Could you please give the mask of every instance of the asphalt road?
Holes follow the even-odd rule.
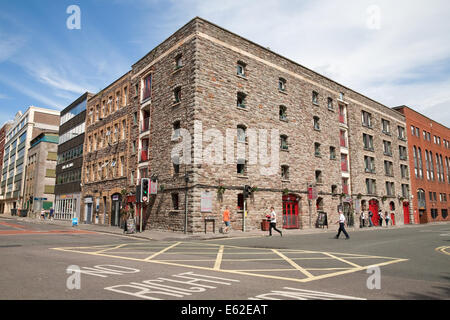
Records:
[[[122,236],[102,234],[93,232],[76,232],[69,228],[49,225],[41,225],[0,219],[0,300],[20,299],[149,299],[178,300],[337,299],[450,299],[450,224],[418,226],[400,229],[378,228],[350,234],[351,240],[333,238],[333,233],[263,237],[236,238],[202,241],[149,241]]]

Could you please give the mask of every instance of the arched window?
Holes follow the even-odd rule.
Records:
[[[287,119],[287,110],[286,106],[282,105],[280,105],[279,110],[279,119],[283,121],[286,121]]]

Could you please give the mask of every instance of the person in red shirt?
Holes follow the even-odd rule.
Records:
[[[225,224],[224,232],[228,232],[230,225],[230,213],[228,205],[223,213],[223,221]]]

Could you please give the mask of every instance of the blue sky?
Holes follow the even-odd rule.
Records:
[[[450,2],[442,0],[412,1],[318,0],[314,1],[284,0],[275,1],[205,0],[91,0],[87,1],[43,0],[0,0],[0,124],[13,117],[18,110],[24,111],[31,105],[61,110],[86,91],[97,92],[129,70],[131,65],[195,16],[202,17],[335,80],[388,106],[407,105],[450,127],[450,10]],[[78,5],[81,10],[81,30],[68,30],[66,8],[71,5]]]

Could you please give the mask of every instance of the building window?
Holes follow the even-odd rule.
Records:
[[[323,211],[324,209],[324,203],[323,198],[319,197],[318,199],[317,197],[316,203],[316,207],[317,211]]]
[[[181,87],[177,87],[174,91],[174,95],[175,103],[177,103],[181,102]]]
[[[182,67],[183,66],[182,59],[182,55],[180,54],[176,56],[175,61],[175,68],[178,69]]]
[[[408,166],[406,165],[400,165],[401,173],[401,178],[404,179],[408,179],[409,177],[408,170]]]
[[[416,131],[416,135],[419,139],[420,137],[420,129],[416,127],[415,129]]]
[[[336,148],[332,146],[330,146],[330,158],[331,160],[335,160],[336,158]]]
[[[179,210],[179,194],[177,193],[173,193],[171,194],[172,200],[173,210]]]
[[[334,197],[335,194],[336,196],[338,192],[337,188],[337,185],[332,185],[331,188],[331,192]]]
[[[350,194],[349,186],[348,181],[349,183],[349,179],[347,178],[342,178],[342,193],[346,194],[346,195]]]
[[[246,173],[246,163],[244,159],[238,159],[237,164],[237,173],[240,175],[245,175]]]
[[[344,172],[348,172],[348,159],[347,154],[341,154],[341,170]]]
[[[398,138],[401,140],[406,140],[405,132],[405,128],[401,126],[398,126]]]
[[[314,143],[314,154],[316,157],[320,157],[321,156],[320,149],[320,143],[316,143],[318,142]]]
[[[280,138],[280,149],[283,150],[288,150],[288,144],[287,139],[289,138],[285,135],[281,135]]]
[[[173,131],[172,138],[175,139],[179,138],[180,136],[180,125],[181,127],[180,121],[175,121],[173,124]]]
[[[237,64],[237,75],[244,77],[246,76],[246,64],[241,61],[238,61]]]
[[[137,123],[137,112],[134,112],[133,115],[133,124],[136,125]]]
[[[362,111],[362,125],[366,127],[372,128],[372,115],[369,113],[365,111]]]
[[[407,148],[403,146],[399,146],[399,154],[400,160],[407,160]]]
[[[316,184],[322,184],[323,182],[322,171],[318,170],[316,170],[315,173],[315,180]]]
[[[375,173],[375,159],[373,157],[365,156],[364,155],[365,171],[365,172],[370,173]]]
[[[382,119],[382,132],[386,134],[390,135],[390,122],[388,120]]]
[[[329,97],[327,100],[327,105],[329,110],[333,110],[334,109],[333,104],[333,99]]]
[[[402,197],[406,199],[409,199],[409,185],[407,184],[402,184]]]
[[[286,91],[286,80],[283,78],[279,78],[278,85],[278,89],[281,91]]]
[[[314,116],[313,119],[314,129],[320,131],[320,118],[316,116]]]
[[[384,161],[385,175],[388,176],[392,176],[390,177],[394,176],[393,169],[393,163],[389,161]]]
[[[394,182],[386,182],[386,195],[389,196],[394,196],[395,194]]]
[[[375,195],[376,193],[376,180],[374,179],[366,179],[366,193],[368,194]]]
[[[383,140],[384,151],[384,155],[388,156],[392,156],[391,142],[389,141],[387,141]]]
[[[423,168],[422,157],[421,148],[418,148],[418,162],[419,174],[419,178],[423,179]]]
[[[363,140],[364,148],[365,150],[374,151],[373,142],[373,136],[367,134],[363,134]]]
[[[281,105],[279,108],[279,119],[283,121],[286,121],[287,119],[287,108],[285,106]]]
[[[343,105],[339,104],[339,122],[343,124],[346,124],[346,107]]]
[[[320,104],[319,103],[318,100],[319,102],[319,93],[315,91],[313,91],[312,94],[312,103],[316,105]]]
[[[173,168],[173,172],[175,175],[179,174],[180,166],[179,156],[177,155],[173,157],[172,158]]]
[[[284,180],[289,180],[289,166],[285,165],[284,165],[282,166],[281,167],[281,179]]]
[[[143,81],[143,97],[142,99],[143,101],[151,97],[151,92],[152,78],[152,74],[146,76]]]
[[[237,141],[245,143],[246,141],[246,127],[242,125],[238,125],[237,128]]]
[[[238,92],[237,95],[237,107],[242,108],[246,108],[246,101],[245,103],[246,95],[244,93],[240,92]]]
[[[347,137],[346,130],[340,130],[340,146],[346,148],[347,148]]]

